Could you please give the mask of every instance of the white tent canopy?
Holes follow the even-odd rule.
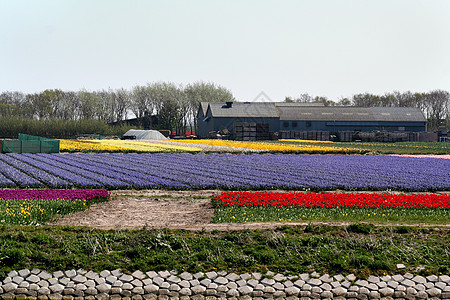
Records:
[[[158,131],[156,130],[137,130],[131,129],[133,130],[129,130],[122,136],[126,137],[133,136],[138,140],[144,139],[145,140],[160,140],[167,139],[167,137],[166,137]]]

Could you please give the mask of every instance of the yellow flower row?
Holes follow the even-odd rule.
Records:
[[[320,143],[318,144],[325,143],[333,143],[332,141],[328,141],[312,140],[307,140],[291,139],[280,139],[277,141],[284,142],[290,142],[307,143]]]
[[[88,141],[68,140],[64,139],[60,139],[60,151],[67,152],[89,152],[110,151],[114,152],[129,151],[130,149],[122,147],[116,146],[103,145],[95,143]]]
[[[203,149],[193,147],[179,146],[170,145],[144,142],[125,140],[88,140],[89,142],[96,143],[103,146],[117,147],[124,148],[128,150],[131,150],[143,152],[199,152]]]
[[[125,140],[66,140],[60,139],[60,150],[63,152],[126,152],[134,151],[143,152],[198,152],[202,150],[200,148],[177,146],[142,142]]]
[[[318,151],[323,152],[339,152],[346,151],[349,149],[342,148],[322,146],[308,145],[294,145],[280,144],[261,142],[245,142],[241,141],[219,140],[211,140],[207,139],[199,140],[191,140],[187,139],[185,140],[173,140],[178,142],[196,144],[202,144],[220,146],[235,147],[261,150],[265,151],[288,152],[314,152]]]

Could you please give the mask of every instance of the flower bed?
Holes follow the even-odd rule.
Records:
[[[280,207],[284,206],[313,207],[352,207],[359,208],[372,207],[376,208],[383,207],[405,207],[409,208],[416,207],[429,208],[433,207],[444,208],[450,208],[450,195],[424,194],[414,194],[410,195],[400,194],[374,193],[314,193],[296,192],[292,193],[284,192],[263,192],[229,191],[222,193],[214,198],[216,205],[247,206],[276,206]]]
[[[44,224],[55,219],[56,215],[63,215],[86,209],[92,204],[109,200],[110,195],[109,192],[103,189],[92,190],[88,189],[71,190],[49,189],[5,189],[0,191],[0,224],[9,225],[33,225]]]
[[[329,221],[370,221],[382,223],[387,222],[410,223],[427,223],[446,224],[450,223],[450,195],[423,194],[401,195],[397,194],[361,193],[314,193],[296,192],[292,193],[282,192],[238,192],[228,191],[216,196],[213,200],[216,207],[213,223],[235,222],[239,223],[276,221],[281,222]]]
[[[110,197],[110,193],[104,189],[2,189],[0,192],[0,200],[3,199],[47,199],[70,200],[83,200],[102,199],[106,199]]]
[[[200,152],[201,149],[193,147],[176,146],[153,143],[149,143],[137,141],[123,140],[84,140],[80,141],[76,140],[60,140],[60,152],[90,152],[101,153],[105,152],[118,153],[136,152],[151,153],[184,153],[182,152],[191,153]]]
[[[271,152],[287,152],[310,153],[363,153],[367,151],[355,149],[349,149],[342,147],[330,147],[325,144],[327,143],[320,143],[299,145],[291,144],[274,143],[260,142],[245,142],[241,141],[221,140],[204,139],[202,140],[191,140],[188,139],[184,140],[172,140],[180,143],[203,144],[219,146],[234,147],[261,150]]]
[[[450,160],[436,159],[424,159],[388,156],[334,155],[291,155],[285,154],[243,155],[215,154],[211,155],[195,154],[120,154],[103,153],[99,154],[0,154],[0,187],[45,187],[58,188],[70,186],[81,188],[134,189],[164,188],[173,189],[207,189],[216,188],[230,190],[259,190],[276,189],[299,190],[384,190],[425,191],[450,190]]]

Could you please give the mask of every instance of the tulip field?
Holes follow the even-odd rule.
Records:
[[[326,193],[296,192],[264,192],[228,191],[221,193],[214,197],[213,201],[216,207],[216,212],[213,222],[239,223],[276,221],[277,222],[328,221],[353,221],[399,222],[406,221],[419,223],[434,223],[445,224],[450,223],[450,195],[424,194],[413,194],[409,195],[386,193],[340,193],[330,192]]]
[[[43,224],[54,219],[58,215],[63,215],[86,209],[92,204],[105,201],[110,198],[110,194],[107,190],[101,189],[0,189],[0,225],[4,224],[11,225],[34,225]]]
[[[175,189],[205,189],[252,190],[276,189],[299,190],[332,190],[336,189],[355,190],[450,191],[450,160],[444,159],[382,156],[342,155],[307,155],[269,154],[265,155],[193,154],[116,154],[112,153],[86,154],[68,154],[0,154],[0,186],[6,188],[16,187],[23,188],[31,187],[38,188],[94,188],[117,189],[150,189],[154,188]]]

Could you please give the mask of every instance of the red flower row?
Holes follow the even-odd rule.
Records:
[[[290,193],[286,192],[238,192],[228,191],[224,192],[214,198],[217,205],[238,206],[290,206],[313,207],[354,207],[358,208],[371,207],[405,207],[410,208],[414,207],[425,208],[430,208],[434,207],[441,208],[450,208],[450,195],[424,194],[401,195],[395,194],[367,193],[317,193],[295,192]]]

